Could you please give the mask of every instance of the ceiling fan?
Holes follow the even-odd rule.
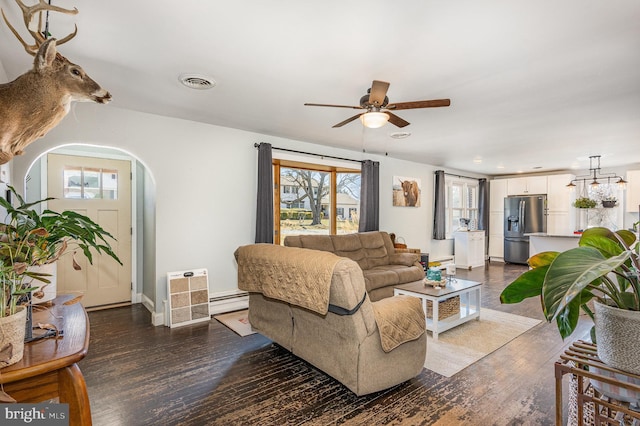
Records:
[[[440,107],[445,107],[450,105],[450,99],[427,100],[395,103],[389,104],[389,100],[386,94],[388,90],[390,83],[382,81],[374,80],[370,89],[368,89],[367,94],[361,97],[360,102],[360,106],[352,106],[328,104],[305,103],[304,106],[317,106],[347,108],[364,110],[364,113],[360,113],[332,126],[334,128],[341,127],[359,118],[365,127],[376,128],[383,126],[388,121],[396,126],[401,128],[411,124],[390,111],[409,109]]]

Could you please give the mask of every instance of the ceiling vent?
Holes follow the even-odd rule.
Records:
[[[213,88],[216,84],[215,80],[203,75],[199,74],[183,74],[179,76],[179,81],[185,86],[192,89],[205,90]]]
[[[408,137],[412,134],[409,132],[395,132],[390,134],[390,137],[396,139],[403,139]]]

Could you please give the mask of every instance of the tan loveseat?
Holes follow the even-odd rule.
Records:
[[[339,256],[350,258],[358,263],[364,274],[366,288],[372,301],[393,296],[393,286],[400,284],[407,283],[423,279],[425,275],[417,254],[409,253],[396,253],[389,234],[382,231],[373,231],[353,234],[339,235],[309,235],[287,236],[284,241],[285,246],[297,247],[332,252]]]
[[[238,248],[235,254],[238,264],[238,288],[250,292],[249,307],[249,318],[252,328],[339,381],[356,394],[362,395],[386,389],[412,378],[420,373],[424,364],[426,353],[425,319],[419,299],[406,296],[396,296],[372,303],[366,291],[361,268],[352,260],[326,252],[265,244],[255,244]]]

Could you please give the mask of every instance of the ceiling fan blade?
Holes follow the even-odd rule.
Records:
[[[359,118],[362,114],[358,114],[356,115],[351,117],[331,127],[336,128],[341,127]]]
[[[369,104],[376,106],[381,106],[384,102],[390,83],[376,80],[374,80],[370,91],[369,100]]]
[[[410,124],[410,123],[398,116],[388,111],[384,111],[389,117],[389,122],[400,128],[402,128]]]
[[[341,105],[327,104],[307,103],[303,104],[306,106],[312,106],[331,107],[345,108],[354,109],[363,109],[362,107],[358,106],[351,106]]]
[[[398,110],[411,109],[421,108],[442,107],[446,107],[450,106],[450,99],[439,99],[435,100],[428,100],[407,102],[403,102],[390,104],[385,107],[388,109]]]

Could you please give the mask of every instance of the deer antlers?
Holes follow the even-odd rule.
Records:
[[[12,32],[31,56],[35,56],[40,46],[46,39],[42,32],[42,11],[54,11],[74,15],[78,13],[77,7],[71,10],[48,4],[45,0],[39,0],[39,3],[31,6],[27,6],[20,0],[15,0],[22,11],[24,22],[27,29],[34,39],[36,44],[31,45],[24,41],[24,40],[17,31],[10,23],[5,15],[4,10],[0,9],[4,20]],[[72,39],[77,33],[77,25],[74,32],[57,41],[58,46]],[[37,31],[32,30],[30,26],[34,16],[38,12],[38,24]]]
[[[0,83],[0,164],[8,163],[15,155],[21,155],[26,147],[35,140],[44,136],[66,116],[72,102],[94,102],[102,104],[111,101],[111,94],[88,76],[80,66],[71,62],[56,51],[56,45],[70,40],[76,35],[77,29],[71,34],[57,42],[55,38],[51,38],[42,33],[42,11],[52,11],[76,15],[78,9],[69,10],[47,4],[44,0],[38,0],[37,4],[27,7],[22,0],[15,0],[22,11],[25,25],[35,41],[34,45],[27,44],[10,23],[2,10],[5,22],[29,54],[34,57],[32,69],[8,83]],[[39,18],[37,32],[29,27],[36,13]]]

